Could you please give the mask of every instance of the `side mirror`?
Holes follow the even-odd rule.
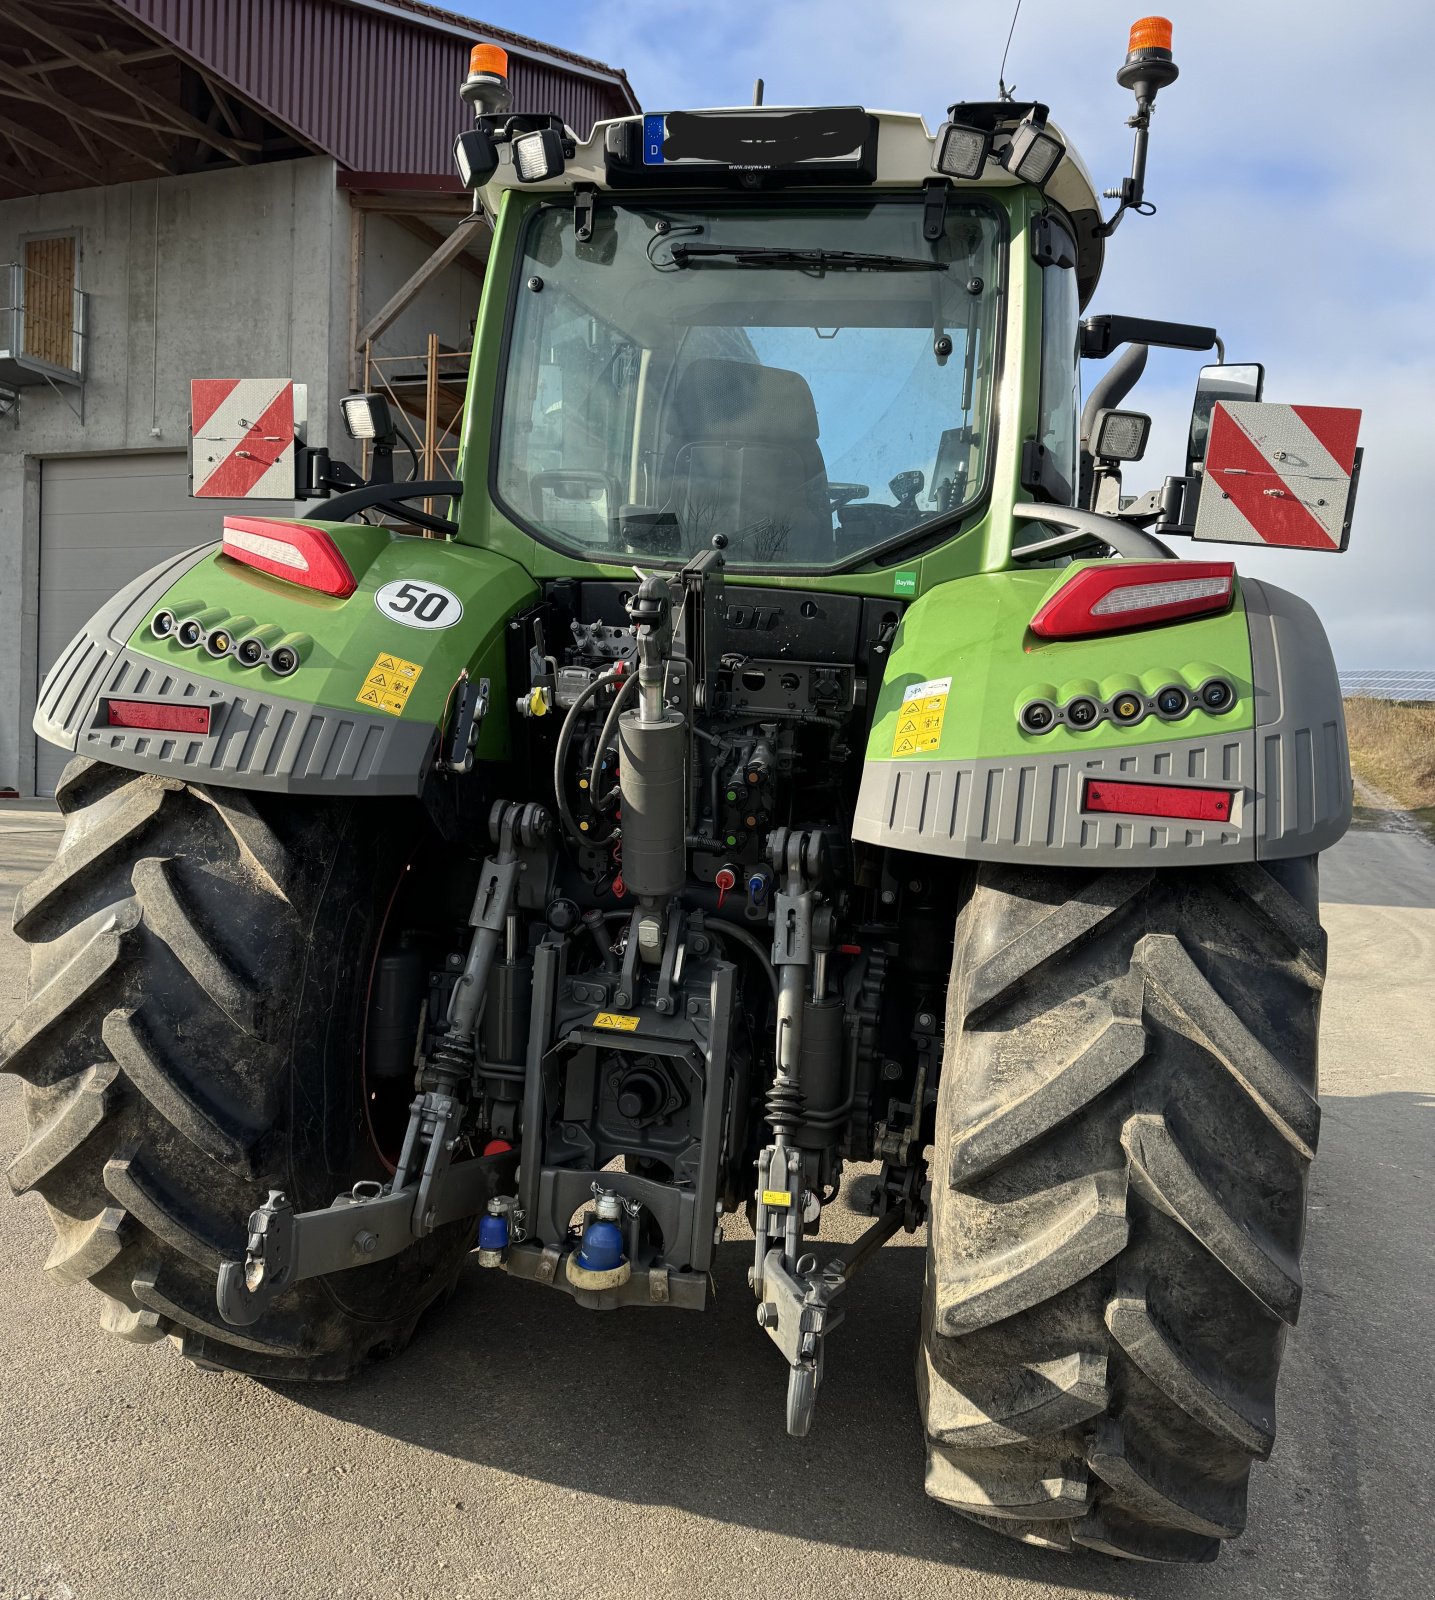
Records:
[[[1258,402],[1262,397],[1265,371],[1261,364],[1207,365],[1200,370],[1193,406],[1188,440],[1186,474],[1190,476],[1205,458],[1212,414],[1217,401],[1245,401]]]

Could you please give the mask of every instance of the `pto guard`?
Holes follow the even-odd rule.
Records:
[[[964,859],[1036,864],[1173,866],[1299,857],[1328,848],[1345,832],[1351,815],[1351,783],[1340,689],[1328,643],[1314,611],[1300,598],[1265,583],[1242,579],[1233,608],[1222,614],[1089,639],[1043,641],[1026,627],[1044,600],[1086,564],[1074,563],[1054,579],[1051,570],[995,573],[937,587],[911,606],[902,621],[878,701],[859,794],[853,837],[874,845]],[[1218,822],[1083,811],[1083,793],[1088,779],[1232,790],[1230,819]],[[1097,704],[1099,720],[1084,729],[1057,723],[1044,732],[1028,732],[1018,720],[1023,706],[1041,698],[1060,707],[1079,697]],[[1170,720],[1156,713],[1153,698],[1167,684],[1183,688],[1198,704]],[[1236,691],[1230,708],[1214,714],[1199,704],[1200,687],[1218,677]],[[1127,694],[1143,701],[1147,713],[1127,726],[1111,721],[1108,709]]]
[[[351,596],[337,599],[254,569],[207,545],[171,559],[132,582],[93,617],[63,652],[41,687],[33,727],[53,744],[123,767],[231,787],[293,793],[419,794],[429,773],[449,699],[462,672],[490,678],[494,702],[505,698],[503,637],[508,618],[538,593],[532,579],[518,564],[489,551],[364,525],[310,523],[333,537],[358,582]],[[232,653],[217,658],[151,632],[152,617],[163,609],[246,633],[301,640],[298,670],[281,677],[266,664],[246,668]],[[112,698],[210,707],[209,733],[201,735],[109,725]],[[378,601],[405,584],[447,591],[437,625],[405,621],[391,600],[383,610]],[[480,759],[501,759],[507,752],[507,717],[486,721],[475,752]]]

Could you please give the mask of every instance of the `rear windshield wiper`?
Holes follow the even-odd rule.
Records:
[[[741,265],[765,265],[858,270],[925,271],[946,271],[948,264],[936,260],[850,250],[772,246],[677,242],[670,247],[669,259],[675,266],[682,267],[702,258],[725,258]]]

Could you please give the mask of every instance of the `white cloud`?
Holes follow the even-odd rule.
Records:
[[[1321,0],[1208,0],[1171,7],[1181,79],[1160,97],[1153,129],[1148,192],[1161,209],[1154,219],[1128,218],[1113,239],[1093,308],[1216,324],[1233,358],[1264,361],[1269,399],[1363,407],[1365,466],[1351,549],[1344,557],[1237,551],[1241,567],[1306,595],[1321,610],[1343,666],[1435,667],[1435,524],[1425,466],[1435,452],[1435,214],[1429,205],[1427,112],[1435,14],[1402,0],[1368,0],[1358,8]],[[668,0],[662,7],[481,7],[488,17],[622,65],[646,106],[659,108],[747,102],[755,76],[766,78],[768,103],[855,103],[922,111],[933,127],[950,101],[991,96],[1011,12],[1003,5],[914,0],[889,8],[851,1]],[[1128,170],[1130,97],[1113,82],[1137,3],[1023,0],[1006,74],[1021,96],[1045,99],[1104,187]],[[1180,464],[1196,358],[1156,354],[1132,400],[1157,418],[1147,462],[1128,475],[1131,487],[1146,488]]]

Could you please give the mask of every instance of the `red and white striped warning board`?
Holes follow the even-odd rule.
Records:
[[[1205,471],[1194,528],[1195,539],[1337,551],[1346,548],[1359,454],[1357,447],[1360,410],[1250,402],[1219,402],[1214,406],[1205,459]]]
[[[211,379],[191,381],[191,495],[198,497],[294,500],[296,496],[296,426],[303,426],[305,387],[286,379]]]

